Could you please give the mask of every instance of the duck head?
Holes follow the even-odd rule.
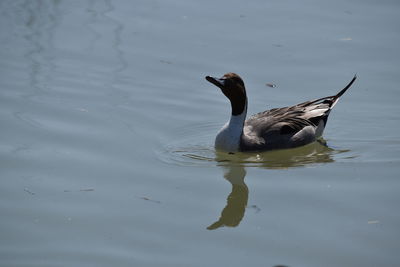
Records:
[[[206,80],[220,88],[223,94],[230,100],[232,109],[232,115],[236,116],[242,114],[246,111],[247,103],[247,99],[245,87],[244,83],[240,76],[234,73],[228,73],[220,78],[210,77],[212,76],[205,76]]]

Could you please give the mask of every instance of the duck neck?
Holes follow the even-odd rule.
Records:
[[[243,132],[243,128],[247,113],[247,97],[245,97],[245,101],[241,104],[239,109],[236,107],[238,107],[237,103],[235,106],[231,101],[232,110],[230,119],[228,123],[228,127],[232,128],[233,131],[237,131],[241,133]]]
[[[243,130],[243,128],[247,113],[247,105],[246,105],[242,113],[236,115],[232,114],[231,115],[230,119],[228,122],[228,128],[233,132],[237,132],[238,134],[242,134]]]
[[[215,142],[215,147],[218,149],[229,152],[235,152],[239,150],[240,146],[241,137],[243,134],[243,129],[247,113],[247,98],[246,102],[242,111],[240,114],[235,114],[232,112],[230,119],[224,126],[220,131],[217,136]]]
[[[245,108],[244,112],[238,115],[231,115],[229,122],[227,124],[227,130],[229,134],[230,138],[232,138],[232,142],[238,145],[239,147],[241,137],[243,133],[243,130],[244,124],[246,117],[246,110]]]

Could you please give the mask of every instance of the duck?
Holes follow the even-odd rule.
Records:
[[[231,106],[231,113],[229,121],[222,127],[216,136],[214,145],[216,150],[230,153],[241,152],[256,152],[272,150],[293,148],[307,145],[320,139],[326,126],[329,114],[340,98],[351,86],[357,78],[356,74],[349,83],[340,91],[335,95],[316,99],[300,103],[296,105],[266,110],[253,115],[246,119],[247,113],[248,101],[244,82],[238,74],[230,72],[224,75],[220,78],[209,76],[204,77],[207,81],[220,88],[223,94],[229,99]]]

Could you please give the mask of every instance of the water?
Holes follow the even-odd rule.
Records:
[[[351,266],[395,266],[399,264],[400,217],[398,211],[400,182],[399,91],[399,3],[395,1],[355,1],[73,1],[0,1],[0,34],[0,266]],[[336,93],[357,73],[359,79],[336,106],[325,132],[325,142],[312,144],[298,149],[260,153],[227,155],[215,152],[212,141],[216,133],[229,116],[229,105],[218,89],[204,80],[205,75],[220,75],[231,71],[239,73],[247,85],[251,114],[270,108],[288,105]]]

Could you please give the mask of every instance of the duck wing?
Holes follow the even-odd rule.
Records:
[[[306,115],[306,107],[297,105],[289,107],[276,108],[255,114],[245,121],[245,128],[250,126],[252,134],[258,136],[262,137],[266,137],[271,134],[278,134],[280,135],[293,134],[301,130],[307,126],[316,126]]]
[[[296,134],[301,137],[302,141],[297,144],[300,145],[321,136],[331,110],[339,99],[352,84],[356,80],[356,75],[350,82],[350,83],[336,95],[321,98],[309,101],[303,102],[293,106],[280,108],[276,108],[255,114],[245,121],[244,132],[247,137],[247,143],[259,146],[278,147],[298,146],[293,142],[293,138]]]

